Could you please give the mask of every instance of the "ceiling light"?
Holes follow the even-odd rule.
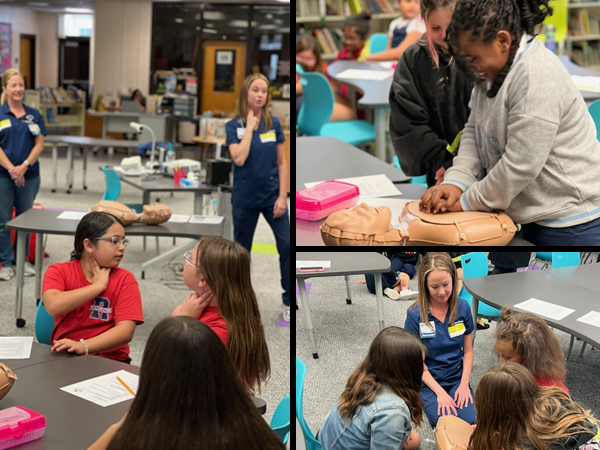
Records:
[[[83,8],[71,8],[67,7],[66,9],[65,7],[65,11],[69,13],[80,13],[89,14],[95,12],[91,9]]]
[[[28,4],[29,6],[40,7],[45,7],[49,6],[49,3],[45,2],[29,2]]]
[[[176,18],[175,21],[177,23],[182,23],[185,21],[181,18]]]

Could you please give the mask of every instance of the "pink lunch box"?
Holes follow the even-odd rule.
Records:
[[[359,188],[355,185],[339,181],[329,180],[307,189],[296,192],[296,218],[309,221],[317,221],[327,217],[332,213],[339,210],[351,208],[357,205],[360,193]]]
[[[46,424],[45,417],[41,414],[27,408],[21,407],[12,407],[0,411],[0,450],[8,449],[41,438],[45,432]]]

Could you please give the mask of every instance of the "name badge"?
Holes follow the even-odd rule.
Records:
[[[241,140],[243,137],[245,133],[245,128],[237,128],[237,138]]]
[[[260,135],[261,143],[276,142],[276,136],[274,131],[270,131],[266,133]]]
[[[458,323],[460,324],[455,324],[455,325],[448,328],[449,334],[451,338],[457,337],[463,335],[466,331],[464,323]]]
[[[41,134],[41,132],[40,128],[38,124],[29,124],[28,126],[30,131],[32,135],[36,136]]]
[[[2,131],[4,129],[9,128],[11,127],[11,123],[9,119],[5,119],[7,120],[0,121],[0,131]]]
[[[419,326],[420,337],[423,339],[428,338],[434,338],[436,334],[435,327],[435,323],[432,321],[430,321],[431,328],[424,323],[420,323]]]

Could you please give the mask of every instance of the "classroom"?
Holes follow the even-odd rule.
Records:
[[[460,245],[524,246],[600,244],[600,1],[594,0],[299,0],[296,5],[296,242],[298,246]]]
[[[396,449],[414,450],[535,449],[594,450],[600,446],[600,352],[600,311],[598,307],[600,254],[596,252],[366,252],[297,252],[296,257],[296,448],[300,450],[365,450]]]
[[[283,449],[290,448],[290,347],[289,224],[290,145],[289,0],[0,0],[0,312],[0,448],[47,450]]]

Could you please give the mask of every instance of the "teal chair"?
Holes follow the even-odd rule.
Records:
[[[387,49],[388,41],[389,43],[389,38],[387,34],[383,33],[374,33],[370,38],[370,54],[378,53],[383,51]]]
[[[426,175],[421,176],[411,177],[411,184],[419,184],[428,187],[426,180]],[[397,155],[394,155],[393,160],[393,165],[400,170],[402,170],[400,165],[399,162]]]
[[[106,188],[102,200],[116,201],[120,194],[121,190],[121,184],[119,176],[115,170],[103,164],[102,168],[105,178]],[[125,205],[140,215],[143,211],[143,204],[127,204]],[[158,255],[159,253],[159,239],[157,235],[156,240],[156,249]],[[146,238],[144,235],[143,246],[143,250],[146,251]]]
[[[298,116],[298,126],[300,133],[310,136],[321,136],[334,137],[351,145],[358,145],[375,140],[376,135],[374,126],[366,121],[356,120],[337,122],[329,122],[334,106],[334,95],[329,81],[321,74],[317,72],[306,72],[301,76],[306,82],[303,86],[303,93],[304,99],[302,108],[304,113]]]
[[[277,406],[272,418],[270,425],[271,429],[277,434],[285,446],[289,438],[290,428],[290,406],[290,397],[289,395],[282,398],[282,399]]]
[[[484,252],[474,252],[460,256],[463,272],[463,280],[469,278],[476,277],[487,276],[488,272],[488,264],[487,257]],[[490,306],[480,301],[478,307],[478,315],[481,316],[491,318],[500,318],[500,310]],[[458,296],[465,299],[471,307],[473,297],[463,286]]]
[[[304,86],[306,85],[306,81],[303,77],[304,73],[304,71],[301,65],[300,64],[296,64],[296,71],[298,75],[300,78],[300,83]],[[298,114],[298,117],[296,125],[296,130],[298,130],[298,123],[301,119],[301,117],[303,114],[304,109],[304,105],[302,105]]]
[[[600,100],[595,100],[588,106],[588,110],[594,122],[596,128],[597,138],[600,142]]]
[[[38,341],[40,343],[48,345],[51,345],[51,334],[54,327],[54,318],[48,313],[43,305],[41,300],[38,305],[36,314],[35,323],[35,334]]]
[[[306,366],[297,356],[296,359],[296,416],[300,424],[303,431],[306,448],[308,450],[322,450],[322,445],[315,439],[304,418],[303,413],[303,408],[302,404],[304,383],[306,371]]]

